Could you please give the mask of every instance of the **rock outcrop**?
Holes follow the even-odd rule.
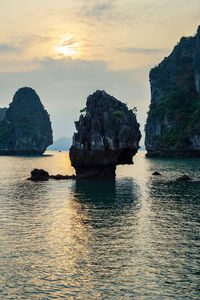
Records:
[[[139,147],[139,143],[141,136],[135,114],[126,107],[128,106],[103,91],[98,90],[87,98],[86,106],[82,111],[79,121],[75,122],[77,133],[74,133],[72,146],[70,149],[70,157],[72,165],[76,170],[77,178],[108,177],[114,177],[115,173],[116,165],[123,164],[132,164],[133,162],[132,158],[136,153]]]
[[[157,176],[163,176],[158,172],[156,171],[152,173],[152,175]]]
[[[39,97],[33,89],[26,87],[18,90],[15,94],[13,100],[10,104],[8,109],[7,109],[3,118],[0,122],[0,154],[12,155],[15,154],[19,155],[28,154],[42,154],[51,143],[53,142],[51,124],[49,116],[47,112],[44,108],[41,102]]]
[[[59,174],[55,175],[48,175],[50,174],[46,171],[42,169],[33,169],[31,172],[31,177],[26,180],[28,180],[37,182],[40,181],[48,181],[50,179],[61,180],[76,179],[76,176],[74,175],[63,175]]]
[[[33,169],[31,172],[31,177],[26,180],[36,181],[34,182],[41,181],[48,181],[49,179],[49,173],[46,171],[42,169]]]
[[[164,59],[161,63],[150,71],[151,99],[151,103],[147,119],[145,144],[147,151],[147,156],[200,156],[200,26],[196,35],[192,37],[182,37],[180,41],[175,47],[170,55]]]

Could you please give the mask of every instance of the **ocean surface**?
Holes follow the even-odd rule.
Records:
[[[52,181],[35,183],[26,180],[33,168],[43,168],[51,174],[73,174],[67,152],[47,152],[44,156],[32,157],[18,157],[0,156],[0,299],[189,299],[200,299],[200,159],[148,159],[144,157],[145,151],[140,151],[136,156],[134,165],[117,167],[116,180],[106,180]],[[176,182],[176,177],[186,174],[196,179],[191,182]],[[156,170],[163,176],[157,177],[151,175]]]

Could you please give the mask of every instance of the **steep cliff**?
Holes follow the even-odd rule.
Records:
[[[7,108],[0,108],[0,121],[2,121],[4,119],[6,111],[7,111]]]
[[[170,55],[164,59],[161,63],[150,71],[151,99],[151,103],[147,118],[145,144],[147,151],[147,156],[200,156],[200,26],[197,33],[194,37],[182,37],[180,41],[175,47]]]
[[[33,89],[26,87],[18,90],[15,94],[13,99],[5,113],[3,120],[0,121],[0,154],[42,154],[51,143],[53,142],[52,137],[52,133],[51,124],[49,116],[47,112],[44,108],[41,102],[39,97]]]
[[[141,137],[136,117],[132,110],[128,110],[127,106],[104,91],[96,91],[94,94],[90,95],[87,99],[86,107],[82,111],[85,115],[81,114],[79,121],[74,123],[78,132],[73,135],[73,144],[70,150],[70,157],[72,165],[76,170],[77,178],[102,177],[114,177],[115,173],[116,165],[123,164],[131,164],[133,163],[132,159],[139,147],[139,141]]]

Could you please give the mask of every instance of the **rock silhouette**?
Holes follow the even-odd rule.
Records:
[[[156,171],[152,173],[152,175],[156,176],[160,176],[162,175],[158,172]]]
[[[53,141],[52,136],[52,132],[50,118],[47,112],[44,108],[41,102],[39,97],[33,89],[25,87],[18,90],[15,94],[13,100],[10,104],[8,109],[4,112],[4,116],[0,123],[0,154],[8,154],[10,155],[15,154],[19,155],[28,154],[42,154],[46,149]]]
[[[36,181],[48,181],[49,179],[49,173],[42,169],[35,169],[31,171],[31,177],[27,179],[29,180],[38,182]]]
[[[35,167],[35,169],[31,171],[31,177],[26,180],[36,181],[34,182],[43,181],[48,181],[49,179],[62,180],[70,179],[74,179],[77,177],[74,175],[63,175],[59,174],[55,175],[48,175],[50,174],[46,171],[42,169],[36,169]]]
[[[86,106],[82,111],[79,121],[75,122],[77,133],[74,133],[72,146],[70,149],[70,157],[72,165],[76,170],[77,178],[108,177],[114,177],[116,166],[122,164],[132,164],[133,162],[132,158],[136,153],[139,147],[139,143],[141,136],[139,129],[139,125],[137,122],[136,117],[132,110],[129,110],[126,105],[104,91],[97,90],[96,92],[88,96]]]

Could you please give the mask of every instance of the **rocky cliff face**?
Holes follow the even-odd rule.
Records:
[[[183,37],[173,50],[171,54],[167,57],[157,66],[150,71],[151,99],[151,103],[147,119],[145,144],[148,152],[147,156],[200,156],[200,26],[196,36],[192,37]]]
[[[0,121],[2,121],[4,119],[6,111],[7,111],[7,108],[0,108]]]
[[[70,150],[70,157],[72,165],[76,170],[77,178],[102,177],[114,177],[116,165],[123,164],[133,164],[132,158],[136,153],[139,147],[139,141],[141,137],[139,129],[139,125],[136,120],[136,117],[132,110],[128,110],[127,106],[104,91],[97,91],[87,98],[86,108],[81,111],[86,115],[81,114],[79,121],[75,122],[77,133],[74,134],[73,139],[73,144]]]
[[[0,154],[42,154],[46,149],[53,142],[52,137],[52,133],[51,124],[49,116],[47,112],[44,108],[41,102],[39,97],[33,89],[26,87],[18,90],[14,96],[12,103],[10,103],[9,107],[6,111],[5,115],[3,119],[0,123]]]

